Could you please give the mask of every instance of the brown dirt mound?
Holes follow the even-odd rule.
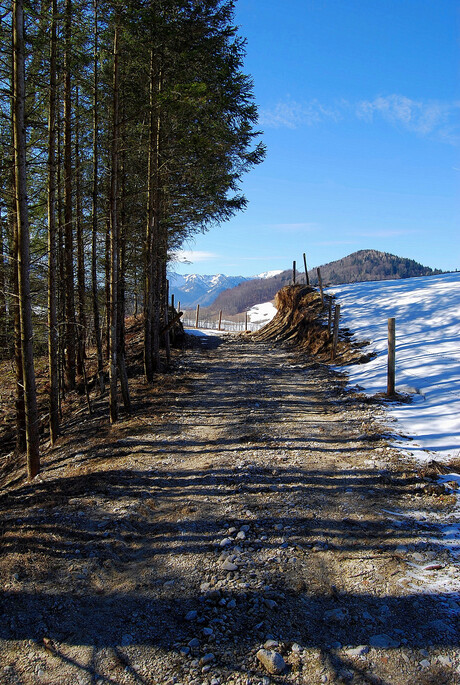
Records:
[[[278,310],[274,318],[260,330],[252,335],[253,339],[259,341],[271,341],[277,343],[288,343],[304,350],[322,362],[330,362],[332,351],[332,325],[329,331],[328,320],[329,303],[333,304],[333,297],[325,295],[323,304],[319,292],[310,286],[304,285],[284,286],[275,296],[275,305]],[[340,329],[339,336],[334,364],[341,365],[367,362],[375,355],[371,353],[363,354],[362,349],[368,342],[356,342],[351,340],[351,332],[346,329]]]

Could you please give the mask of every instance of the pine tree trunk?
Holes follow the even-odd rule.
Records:
[[[24,387],[27,463],[28,478],[32,479],[39,473],[40,465],[38,419],[32,339],[33,340],[31,299],[30,288],[30,246],[26,176],[26,141],[25,118],[25,64],[23,0],[13,0],[13,119],[15,162],[15,187],[16,193],[18,280],[22,360]]]
[[[8,355],[7,319],[6,281],[5,236],[6,238],[6,231],[2,211],[2,207],[0,207],[0,354]]]
[[[118,342],[117,338],[118,328],[118,270],[119,266],[118,209],[117,205],[119,164],[118,156],[119,122],[119,57],[118,50],[119,28],[117,24],[115,28],[113,48],[113,77],[112,128],[111,177],[110,202],[110,351],[109,366],[110,388],[110,419],[111,423],[117,422],[118,416],[117,381],[118,353]]]
[[[125,276],[126,270],[126,188],[125,155],[126,148],[123,137],[122,144],[120,176],[121,180],[120,215],[119,228],[119,268],[118,309],[118,331],[117,335],[118,343],[118,367],[120,378],[120,383],[124,409],[127,413],[131,413],[132,407],[130,398],[126,362],[125,329],[125,313],[126,280]]]
[[[74,271],[73,258],[74,254],[73,239],[72,184],[72,129],[71,120],[72,116],[71,97],[71,36],[72,0],[66,0],[65,11],[65,44],[64,67],[64,191],[65,195],[64,212],[65,262],[65,290],[66,350],[65,354],[66,366],[65,371],[67,389],[74,389],[76,380],[75,308],[74,285]]]
[[[79,116],[79,91],[77,87],[75,99],[76,120],[75,129],[75,162],[76,166],[75,173],[76,207],[76,230],[77,252],[77,283],[78,305],[78,319],[77,324],[78,328],[77,337],[78,342],[77,365],[77,374],[81,380],[85,375],[84,366],[86,342],[85,285],[85,265],[83,236],[82,213],[81,165],[80,152],[80,143],[79,139],[80,135]]]
[[[59,378],[59,411],[62,420],[62,399],[65,399],[65,380],[64,376],[65,366],[65,326],[62,325],[65,323],[65,264],[64,241],[64,214],[63,189],[62,139],[62,122],[61,109],[59,105],[59,98],[57,98],[57,106],[56,110],[57,120],[57,216],[58,220],[57,233],[57,271],[59,276],[58,280],[57,295],[58,318],[59,330],[58,372]]]
[[[56,66],[57,44],[57,0],[52,0],[52,18],[50,52],[50,78],[49,101],[48,138],[48,330],[49,380],[49,417],[50,441],[53,446],[58,436],[59,430],[59,387],[58,364],[58,348],[59,344],[57,311],[56,282],[57,263],[56,226],[56,127]]]
[[[23,371],[22,360],[21,335],[21,329],[19,299],[18,263],[17,259],[18,251],[18,236],[16,212],[16,205],[14,204],[10,210],[9,220],[11,225],[12,237],[12,261],[13,265],[12,272],[12,307],[14,342],[14,366],[16,390],[15,399],[16,443],[16,452],[21,453],[26,452],[26,435],[25,412]],[[15,176],[13,172],[12,184],[12,188],[14,199],[16,203]]]
[[[155,87],[154,83],[155,71],[154,53],[152,49],[150,57],[150,67],[149,102],[150,112],[148,158],[148,179],[146,236],[144,250],[144,267],[145,271],[144,284],[144,371],[147,382],[153,383],[153,345],[152,332],[153,310],[154,274],[154,181],[155,133],[154,98]]]
[[[94,0],[93,10],[94,12],[94,44],[93,67],[93,161],[92,206],[92,241],[91,264],[92,292],[93,321],[97,352],[97,374],[99,382],[100,393],[103,394],[105,389],[103,365],[103,355],[100,320],[97,275],[97,266],[98,206],[98,104],[98,0]]]

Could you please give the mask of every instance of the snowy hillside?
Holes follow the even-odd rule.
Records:
[[[410,394],[412,402],[408,404],[399,403],[389,405],[388,414],[397,421],[394,431],[415,438],[410,443],[405,442],[404,447],[420,459],[446,459],[453,456],[460,456],[460,272],[441,275],[400,280],[347,284],[331,288],[341,305],[341,323],[353,331],[356,338],[370,340],[378,356],[367,364],[347,367],[351,384],[357,384],[370,394],[386,391],[387,339],[387,318],[396,318],[396,391]]]
[[[390,317],[396,318],[396,391],[411,395],[411,403],[389,403],[388,415],[396,421],[395,432],[413,438],[410,442],[405,440],[402,446],[421,460],[436,458],[440,460],[460,455],[460,272],[418,278],[345,284],[331,288],[341,306],[341,325],[350,328],[356,340],[370,340],[372,349],[377,352],[377,357],[366,364],[345,367],[351,384],[360,386],[368,395],[386,391],[387,356],[387,322]],[[262,311],[265,315],[265,323],[273,317],[277,310],[269,303],[250,309],[250,321],[262,319]]]

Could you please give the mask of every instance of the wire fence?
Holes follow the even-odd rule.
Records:
[[[266,322],[258,322],[234,321],[222,320],[219,326],[219,321],[208,319],[198,319],[198,326],[195,318],[186,318],[188,317],[182,319],[183,326],[186,328],[194,328],[210,330],[234,332],[244,332],[246,331],[253,332],[258,330],[264,326]]]

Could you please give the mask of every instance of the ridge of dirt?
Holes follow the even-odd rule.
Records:
[[[245,685],[343,683],[446,685],[459,682],[458,619],[460,614],[458,566],[446,547],[435,516],[450,517],[453,497],[426,493],[416,475],[415,464],[389,445],[390,434],[383,407],[346,388],[346,377],[296,352],[271,344],[230,337],[205,349],[191,348],[175,360],[175,374],[157,379],[163,395],[153,390],[139,417],[126,417],[110,430],[97,415],[80,425],[75,417],[61,446],[46,452],[42,476],[31,484],[14,482],[1,493],[0,576],[3,588],[0,611],[0,681],[7,685],[52,684]],[[440,568],[451,581],[450,590],[430,589]],[[263,646],[279,665],[261,662]]]

